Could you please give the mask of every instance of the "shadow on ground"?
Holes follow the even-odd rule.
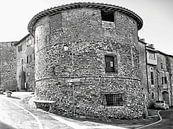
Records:
[[[17,129],[5,123],[0,121],[0,129]]]

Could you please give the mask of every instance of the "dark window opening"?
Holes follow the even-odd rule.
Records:
[[[162,77],[162,84],[164,84],[164,77]]]
[[[164,77],[165,83],[166,85],[167,83],[167,77]]]
[[[32,62],[32,55],[28,55],[27,58],[27,64],[31,62]]]
[[[151,85],[154,85],[154,75],[152,71],[151,74]]]
[[[103,21],[107,21],[114,22],[114,12],[111,12],[101,11],[101,16]]]
[[[29,62],[29,57],[27,55],[27,65]]]
[[[163,64],[161,62],[161,69],[163,69]]]
[[[123,106],[124,103],[123,98],[123,94],[105,94],[106,100],[106,105],[109,106]]]
[[[105,60],[106,66],[105,71],[108,72],[115,72],[115,61],[114,56],[106,55],[105,56]]]
[[[22,50],[22,45],[18,46],[18,52],[21,52]]]
[[[154,99],[154,93],[152,93],[152,99]]]

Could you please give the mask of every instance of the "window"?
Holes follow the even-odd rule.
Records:
[[[115,72],[115,56],[107,55],[105,55],[105,63],[106,65],[105,72]]]
[[[114,22],[114,12],[111,12],[101,11],[101,16],[103,21],[107,21]]]
[[[22,50],[22,45],[18,46],[18,52],[21,52]]]
[[[167,77],[162,77],[162,84],[167,84]]]
[[[31,62],[32,62],[32,55],[28,55],[27,58],[27,64]]]
[[[154,93],[152,91],[152,99],[154,99]]]
[[[164,84],[164,77],[162,77],[162,84]]]
[[[23,66],[23,59],[21,59],[21,63]]]
[[[154,60],[155,60],[155,53],[149,53],[149,59]]]
[[[121,93],[119,94],[105,94],[106,100],[106,105],[109,106],[123,106],[124,102],[123,98],[123,94]]]
[[[164,77],[165,83],[166,85],[167,83],[167,77]]]
[[[29,62],[29,57],[27,55],[27,65]]]
[[[159,64],[161,65],[161,69],[163,69],[163,63]]]
[[[151,85],[154,85],[154,75],[152,70],[151,73]]]

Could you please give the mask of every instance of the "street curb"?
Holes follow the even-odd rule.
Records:
[[[135,129],[142,129],[146,127],[147,127],[160,123],[162,120],[162,116],[161,118],[160,111],[162,110],[160,110],[158,111],[159,121],[157,121],[153,123],[146,125],[145,125],[141,127]]]

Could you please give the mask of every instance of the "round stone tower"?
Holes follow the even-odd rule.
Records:
[[[61,6],[48,9],[39,13],[33,17],[28,26],[28,30],[35,37],[35,78],[36,82],[35,92],[37,99],[44,100],[52,100],[56,101],[54,110],[63,112],[69,115],[80,115],[102,117],[127,118],[136,118],[142,116],[144,107],[141,81],[139,75],[140,71],[139,66],[139,50],[137,49],[138,41],[138,30],[142,28],[142,19],[135,13],[127,9],[117,6],[105,4],[93,3],[75,3]]]

